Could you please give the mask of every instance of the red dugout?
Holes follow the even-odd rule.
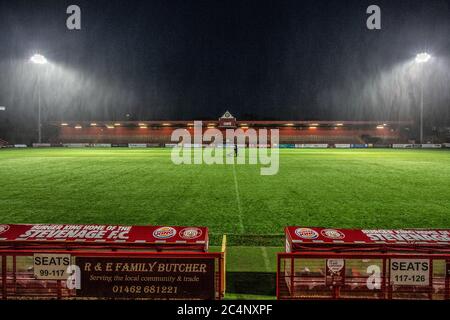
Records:
[[[413,299],[436,300],[450,299],[450,230],[428,230],[424,229],[392,230],[359,230],[295,227],[286,227],[286,253],[278,254],[277,281],[277,299]]]

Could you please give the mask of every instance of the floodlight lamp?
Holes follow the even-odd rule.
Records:
[[[425,52],[417,54],[416,58],[415,59],[416,63],[425,63],[429,61],[431,57],[432,56]]]
[[[37,64],[45,64],[47,63],[47,59],[42,55],[38,54],[34,54],[30,59],[31,62]]]

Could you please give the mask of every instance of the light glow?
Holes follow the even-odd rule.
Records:
[[[47,59],[42,55],[38,54],[34,54],[30,59],[31,62],[37,64],[45,64],[47,63]]]
[[[425,52],[417,54],[416,58],[415,59],[416,63],[425,63],[429,61],[431,57],[431,55]]]

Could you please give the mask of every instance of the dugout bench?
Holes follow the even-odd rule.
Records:
[[[285,232],[286,253],[279,253],[277,259],[277,299],[363,299],[450,300],[450,230],[407,229],[403,230],[361,230],[297,227],[286,227]]]
[[[208,229],[203,227],[149,226],[85,225],[0,225],[0,273],[1,299],[8,299],[222,299],[224,294],[225,252],[208,253]]]

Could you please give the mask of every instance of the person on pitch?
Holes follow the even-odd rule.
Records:
[[[234,146],[234,152],[236,158],[238,155],[238,147],[236,143]]]

